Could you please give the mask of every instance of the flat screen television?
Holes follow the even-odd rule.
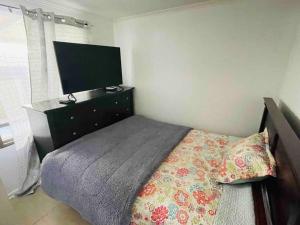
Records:
[[[120,48],[116,47],[100,46],[96,45],[80,44],[61,42],[53,41],[59,71],[63,92],[65,94],[69,94],[78,92],[119,85],[122,84],[122,72],[121,63]]]

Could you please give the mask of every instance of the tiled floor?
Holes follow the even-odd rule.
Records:
[[[46,195],[41,189],[38,189],[35,194],[23,197],[10,200],[10,202],[16,214],[20,219],[22,221],[21,225],[90,225],[82,219],[78,213],[71,208],[59,202],[54,200]]]
[[[21,225],[21,223],[19,219],[15,213],[7,197],[7,194],[2,183],[1,178],[0,180],[0,225]]]

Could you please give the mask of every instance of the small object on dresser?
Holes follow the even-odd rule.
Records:
[[[109,87],[106,87],[105,90],[107,92],[116,92],[121,91],[124,89],[120,86],[113,86]]]
[[[73,94],[69,94],[68,97],[68,99],[66,100],[59,100],[59,103],[62,104],[69,105],[67,104],[72,104],[76,103],[77,99],[76,98]]]

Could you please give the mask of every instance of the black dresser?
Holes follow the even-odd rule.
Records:
[[[96,90],[88,92],[76,94],[77,102],[72,104],[66,105],[59,104],[59,99],[57,99],[35,103],[29,106],[25,106],[29,119],[34,138],[41,161],[46,154],[86,134],[90,133],[126,118],[134,114],[133,99],[133,88],[124,86],[122,91],[114,92],[107,92],[100,90]]]

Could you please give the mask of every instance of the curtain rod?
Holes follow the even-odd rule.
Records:
[[[23,13],[23,15],[28,16],[32,19],[37,19],[39,14],[42,16],[42,20],[54,20],[55,23],[60,24],[64,24],[82,28],[86,28],[91,27],[91,26],[88,21],[77,19],[71,16],[58,15],[51,12],[44,12],[41,8],[35,9],[28,9],[21,5],[20,7]]]
[[[21,10],[19,7],[11,6],[3,4],[0,4],[0,6],[8,8]]]
[[[84,27],[91,27],[91,25],[86,21],[78,19],[71,17],[67,17],[59,15],[57,15],[53,16],[57,19],[62,21],[62,25],[63,24],[66,22],[62,20],[66,20],[63,18],[67,18],[71,19],[70,18],[74,20],[76,25],[77,24],[80,25]],[[23,10],[19,7],[11,6],[10,5],[2,4],[0,2],[0,7],[3,7],[8,8],[8,9],[11,13],[12,11],[11,9],[19,10]],[[25,9],[29,12],[31,11],[29,10]],[[68,24],[71,25],[73,24]]]

